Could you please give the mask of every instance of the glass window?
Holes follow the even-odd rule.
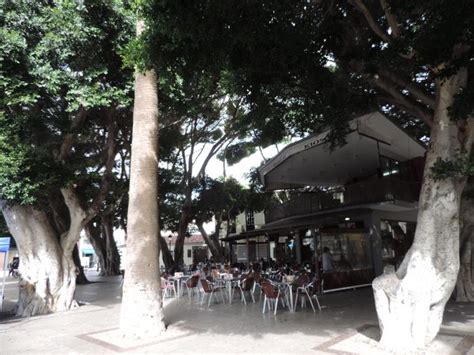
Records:
[[[344,271],[364,269],[368,269],[372,268],[372,263],[370,255],[370,245],[368,235],[364,233],[339,233],[335,234],[322,234],[322,244],[320,253],[324,252],[325,248],[328,248],[331,255],[334,271]]]
[[[385,157],[381,156],[383,157],[380,157],[381,168],[382,176],[389,176],[396,175],[400,173],[400,164],[398,161]]]

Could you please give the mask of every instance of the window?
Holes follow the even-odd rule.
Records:
[[[247,260],[247,245],[245,244],[237,244],[235,248],[236,254],[236,258],[238,262],[248,261]]]
[[[398,161],[385,157],[381,156],[380,158],[381,170],[382,176],[389,176],[396,175],[400,173],[400,164]]]
[[[187,257],[190,258],[192,257],[192,253],[191,249],[188,249],[187,252]]]
[[[246,211],[246,230],[248,231],[253,230],[255,229],[255,225],[254,212],[252,211]]]
[[[322,236],[322,244],[320,253],[327,247],[332,256],[333,266],[335,271],[342,271],[368,269],[372,268],[372,265],[368,235],[364,233],[342,233],[328,234],[324,233]]]

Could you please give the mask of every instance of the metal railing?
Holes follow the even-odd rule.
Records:
[[[388,177],[384,177],[346,185],[342,187],[326,191],[308,192],[290,192],[290,199],[282,204],[277,204],[267,209],[265,213],[266,223],[289,217],[314,213],[323,210],[353,205],[382,202],[395,201],[395,200],[409,202],[418,201],[421,183],[402,181],[396,178]]]

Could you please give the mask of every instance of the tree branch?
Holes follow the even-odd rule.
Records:
[[[400,30],[397,19],[391,11],[391,6],[389,5],[387,0],[380,0],[381,6],[384,11],[387,22],[392,32],[392,36],[397,39],[400,35]]]
[[[70,224],[69,228],[66,232],[61,235],[60,243],[63,251],[66,255],[72,253],[74,246],[80,238],[80,234],[85,224],[86,217],[86,213],[82,207],[79,200],[73,187],[72,186],[67,188],[61,188],[61,192],[64,198],[65,203],[68,208],[70,216]]]
[[[377,71],[381,76],[385,77],[398,85],[403,87],[409,91],[412,96],[419,100],[425,105],[432,109],[434,109],[436,101],[434,96],[427,92],[421,87],[412,81],[406,80],[401,77],[395,73],[390,71],[386,69],[382,69]]]
[[[392,96],[398,106],[403,106],[403,108],[421,119],[430,127],[432,126],[432,114],[423,107],[420,104],[409,99],[409,97],[405,96],[391,83],[378,76],[377,78],[371,79],[370,80],[373,84]]]
[[[210,160],[218,151],[225,143],[226,140],[230,138],[227,134],[224,134],[212,147],[210,152],[209,152],[202,165],[197,175],[198,179],[200,177],[204,177],[206,167]]]
[[[84,122],[87,116],[87,112],[82,106],[72,120],[70,130],[70,132],[65,135],[62,144],[60,148],[59,156],[59,160],[63,162],[69,158],[76,133],[76,132]]]
[[[106,160],[105,169],[99,193],[95,197],[91,205],[87,211],[86,223],[97,215],[100,209],[102,203],[105,199],[110,187],[113,177],[112,171],[115,163],[116,147],[116,139],[117,127],[114,115],[113,110],[108,110],[108,134],[106,144]]]
[[[380,27],[375,20],[370,11],[363,2],[362,0],[349,0],[349,2],[359,10],[363,15],[372,31],[384,41],[388,43],[390,42],[390,38],[389,37]]]

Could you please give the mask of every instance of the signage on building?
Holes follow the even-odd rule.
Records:
[[[11,237],[0,237],[0,252],[6,253],[9,251],[10,247]]]
[[[326,140],[327,134],[323,134],[318,136],[314,139],[304,144],[304,149],[308,149],[324,143],[326,143],[327,139]]]

